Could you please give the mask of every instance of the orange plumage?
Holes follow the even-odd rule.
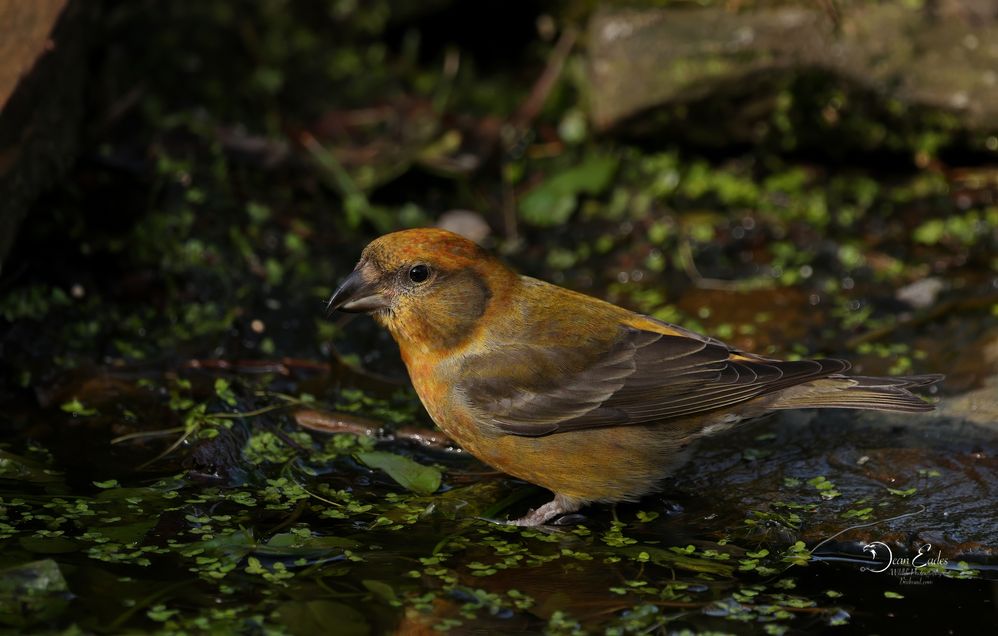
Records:
[[[421,402],[437,425],[466,450],[500,470],[554,491],[554,500],[514,523],[538,525],[590,502],[634,500],[650,492],[684,459],[683,452],[695,439],[774,410],[793,408],[857,408],[916,412],[933,408],[907,389],[939,381],[938,375],[885,378],[841,375],[850,366],[842,360],[781,361],[736,351],[724,343],[581,294],[515,273],[472,241],[442,230],[416,228],[383,236],[366,247],[356,268],[330,299],[331,309],[369,313],[394,336]]]

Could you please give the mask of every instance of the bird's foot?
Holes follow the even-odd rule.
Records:
[[[510,525],[529,527],[543,525],[549,521],[561,515],[575,512],[582,507],[582,502],[557,494],[553,500],[532,511],[526,515],[516,520],[511,520],[507,522]]]

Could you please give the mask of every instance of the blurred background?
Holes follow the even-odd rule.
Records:
[[[58,342],[64,364],[223,350],[226,355],[324,355],[337,333],[318,306],[372,237],[402,227],[444,224],[500,251],[520,270],[698,329],[765,353],[881,348],[892,339],[855,343],[873,328],[894,329],[911,310],[976,303],[984,314],[994,302],[998,97],[995,4],[987,2],[893,3],[641,3],[543,2],[516,3],[266,2],[4,3],[6,79],[2,122],[3,317],[18,325],[3,343],[5,362],[51,369],[43,341]],[[908,372],[913,361],[895,350],[869,361],[870,372]],[[58,334],[84,315],[95,325],[88,334]],[[976,331],[949,328],[969,342]]]
[[[280,535],[266,558],[282,563],[335,549],[362,552],[372,539],[353,537],[354,544],[296,544],[284,535],[311,518],[285,489],[272,485],[309,448],[323,448],[340,490],[367,489],[373,500],[342,505],[415,505],[353,456],[355,441],[335,447],[300,431],[304,418],[281,411],[259,418],[212,420],[212,412],[255,413],[279,400],[296,409],[320,400],[329,412],[350,412],[361,420],[319,419],[325,430],[427,424],[390,340],[368,320],[326,316],[323,304],[370,239],[399,228],[440,224],[498,252],[518,270],[717,337],[741,349],[781,356],[846,356],[867,374],[944,372],[949,416],[992,429],[949,429],[953,447],[932,438],[890,442],[882,464],[928,479],[918,470],[977,475],[935,503],[954,517],[934,530],[955,553],[989,563],[998,533],[978,507],[995,497],[994,426],[998,405],[998,4],[992,0],[603,2],[592,0],[485,2],[382,0],[196,0],[112,2],[0,0],[0,415],[7,466],[34,488],[93,501],[95,483],[158,503],[104,526],[132,528],[108,540],[151,547],[120,562],[172,553],[133,612],[83,598],[72,578],[111,592],[136,570],[92,570],[97,542],[59,527],[24,518],[5,527],[4,567],[55,556],[77,598],[34,621],[15,612],[6,624],[191,629],[209,613],[193,593],[222,598],[217,576],[200,571],[200,587],[182,588],[192,556],[164,539],[208,524],[204,507],[166,514],[163,493],[200,491],[199,479],[244,493],[270,486],[286,511],[246,536],[216,520],[216,534],[231,538],[210,557],[253,574],[276,576],[273,563],[253,556],[261,541]],[[558,600],[526,612],[506,583],[501,602],[436,579],[410,590],[394,578],[430,558],[430,531],[395,563],[348,575],[340,592],[367,599],[361,612],[319,595],[318,615],[365,630],[431,629],[432,625],[538,629],[624,628],[616,598],[598,574],[585,574],[604,613],[576,624]],[[717,450],[717,465],[744,465],[730,476],[730,506],[715,526],[745,529],[746,509],[772,501],[784,478],[807,484],[809,465],[835,471],[839,440],[830,439],[792,474]],[[315,583],[279,600],[246,582],[233,615],[210,618],[218,629],[274,624],[304,634]],[[469,499],[496,502],[526,487],[475,475],[462,459],[443,488],[501,486],[491,499],[477,489]],[[351,533],[369,523],[408,524],[378,508],[343,513]],[[834,625],[837,610],[824,595],[803,628]],[[987,585],[946,589],[951,598],[990,598]],[[391,449],[426,464],[453,462],[403,445]],[[801,536],[808,544],[835,531],[824,517]],[[634,629],[654,628],[662,615],[631,614]],[[461,615],[462,603],[486,609],[482,624]],[[722,483],[709,471],[693,474],[689,485]],[[151,511],[167,526],[133,526]],[[449,601],[412,599],[444,589]],[[874,610],[870,629],[893,625]],[[788,526],[786,509],[765,521]],[[901,484],[874,471],[862,478]],[[902,612],[916,622],[919,602]],[[44,471],[65,475],[54,487]],[[994,614],[965,615],[977,624]],[[719,587],[711,603],[735,589]]]

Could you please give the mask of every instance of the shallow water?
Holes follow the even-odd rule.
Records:
[[[294,406],[222,422],[218,435],[142,466],[181,434],[109,444],[114,427],[166,400],[183,407],[182,389],[159,389],[146,373],[107,369],[82,384],[99,387],[106,400],[87,399],[94,413],[24,409],[13,420],[34,424],[8,441],[2,454],[3,622],[13,628],[36,630],[69,627],[112,632],[137,628],[220,632],[278,626],[299,634],[334,625],[345,633],[450,631],[572,631],[665,629],[732,630],[742,623],[768,629],[818,629],[843,623],[863,632],[900,629],[907,625],[960,631],[994,621],[993,591],[998,575],[993,501],[998,497],[994,433],[982,427],[943,416],[902,417],[844,412],[790,412],[755,422],[703,442],[690,462],[655,495],[635,504],[590,507],[557,526],[524,530],[488,520],[517,516],[546,500],[545,492],[496,474],[459,452],[429,449],[404,441],[381,441],[376,448],[441,470],[443,483],[435,494],[419,495],[359,461],[375,441],[349,434],[283,432],[276,427]],[[249,388],[274,384],[268,377],[221,387],[202,371],[187,372],[192,395],[205,383],[217,390],[205,412],[237,414]],[[365,398],[371,411],[403,413],[412,404]],[[880,542],[878,554],[863,550]]]

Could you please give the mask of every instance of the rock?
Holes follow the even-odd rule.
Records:
[[[722,528],[735,529],[754,514],[778,516],[795,510],[804,521],[788,536],[789,541],[800,539],[812,545],[858,523],[848,511],[870,507],[868,521],[883,520],[879,525],[856,528],[838,537],[843,541],[884,541],[902,546],[915,537],[933,537],[929,542],[954,559],[998,553],[998,531],[991,508],[984,504],[998,497],[998,444],[993,423],[985,427],[950,409],[953,400],[943,400],[939,412],[920,415],[841,410],[783,412],[768,419],[746,424],[704,441],[695,452],[694,459],[677,472],[674,483],[682,492],[696,493],[696,499],[689,502],[691,520],[708,512],[712,515],[703,530]],[[891,519],[923,508],[919,514]],[[996,388],[991,387],[992,414]]]
[[[965,420],[969,421],[998,433],[998,375],[994,375],[984,381],[982,387],[944,401],[939,407],[940,416]]]
[[[899,3],[858,2],[834,5],[837,11],[828,13],[826,4],[758,6],[735,12],[722,6],[633,9],[605,8],[596,12],[589,25],[589,72],[593,121],[598,129],[606,129],[629,117],[663,104],[688,102],[737,86],[758,84],[763,77],[780,72],[815,69],[831,71],[861,85],[909,103],[944,109],[958,114],[971,126],[993,127],[998,119],[998,0],[980,0],[975,3],[972,21],[965,12],[949,10],[927,15],[928,9],[913,9]]]
[[[942,343],[938,352],[928,351],[930,356],[928,360],[936,363],[925,368],[936,368],[945,372],[947,377],[942,386],[947,393],[958,395],[942,404],[940,408],[956,417],[962,417],[980,423],[990,419],[992,426],[998,426],[998,377],[998,326],[992,326],[971,341],[960,344],[950,356],[942,355],[955,347],[949,342]],[[958,328],[968,330],[973,328],[973,323],[960,321]]]
[[[938,277],[930,277],[916,281],[897,290],[895,294],[895,298],[917,309],[924,309],[934,305],[939,294],[946,286],[945,281]]]
[[[0,0],[0,110],[4,106],[20,80],[31,70],[37,59],[54,46],[49,37],[57,20],[65,7],[66,0],[35,0],[31,3],[17,0]]]
[[[74,159],[78,141],[77,136],[84,109],[83,91],[86,84],[88,59],[87,53],[92,31],[92,20],[99,8],[99,3],[61,0],[0,0],[0,268],[12,244],[18,227],[33,200],[61,175]]]
[[[491,233],[490,227],[481,215],[475,212],[466,210],[451,210],[442,214],[438,220],[437,227],[459,234],[477,243],[482,243]]]

